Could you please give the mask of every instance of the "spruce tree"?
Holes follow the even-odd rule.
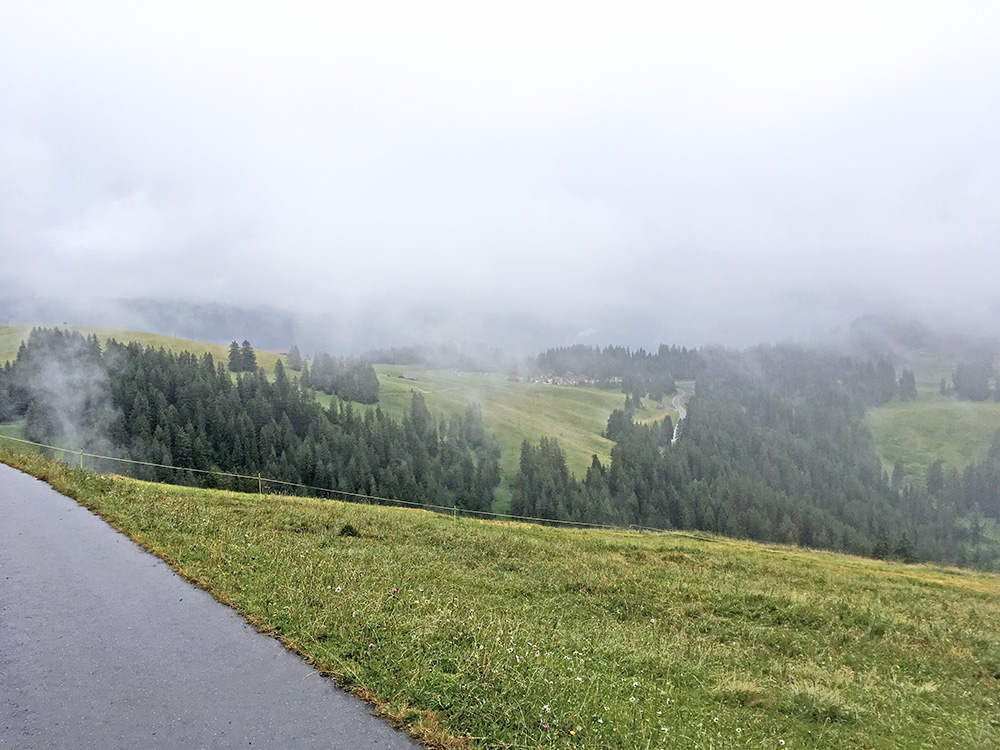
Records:
[[[243,360],[239,344],[234,340],[230,346],[228,361],[228,369],[232,372],[239,372],[243,370]]]
[[[254,372],[257,368],[256,356],[253,348],[248,340],[243,340],[240,352],[242,367],[241,369],[246,372]]]
[[[901,400],[917,400],[917,391],[913,371],[909,369],[903,369],[900,379],[899,386],[899,392]]]

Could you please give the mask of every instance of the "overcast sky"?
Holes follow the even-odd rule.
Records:
[[[0,293],[261,302],[347,321],[375,313],[399,324],[397,344],[438,336],[451,325],[463,336],[484,338],[491,320],[549,321],[572,343],[750,343],[846,323],[853,314],[899,306],[1000,320],[1000,2],[723,3],[492,3],[447,3],[27,2],[0,0]]]

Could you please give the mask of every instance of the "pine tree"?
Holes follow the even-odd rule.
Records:
[[[890,485],[892,489],[898,491],[902,490],[904,478],[904,467],[902,461],[896,461],[893,468]]]
[[[255,372],[257,368],[256,356],[253,348],[248,340],[243,340],[240,352],[240,358],[242,365],[242,370],[246,372]]]
[[[605,432],[605,437],[614,442],[618,442],[632,430],[633,422],[632,411],[629,409],[614,409],[609,417]]]
[[[239,372],[243,371],[243,360],[239,344],[234,340],[230,346],[228,361],[228,369],[232,372]]]
[[[914,374],[912,370],[908,369],[903,369],[900,379],[899,386],[899,390],[900,398],[905,401],[917,399],[917,392]]]
[[[892,553],[893,557],[907,563],[911,563],[916,562],[916,558],[914,554],[912,545],[907,534],[903,532],[898,543]]]
[[[927,472],[926,483],[927,492],[932,495],[937,495],[944,487],[944,474],[943,470],[944,460],[938,459],[930,465]]]

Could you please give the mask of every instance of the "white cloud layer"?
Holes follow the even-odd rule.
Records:
[[[523,314],[557,321],[600,342],[616,333],[607,320],[629,321],[638,342],[743,343],[802,332],[868,310],[897,306],[997,320],[1000,307],[1000,89],[994,81],[1000,66],[1000,5],[993,3],[629,3],[503,3],[488,8],[476,3],[22,3],[0,0],[0,175],[0,282],[45,296],[181,298],[261,302],[350,319],[378,310],[403,324],[413,307],[435,308],[464,335],[476,335],[470,320]],[[414,338],[436,334],[414,326]]]

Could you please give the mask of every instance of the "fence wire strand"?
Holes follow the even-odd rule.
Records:
[[[339,497],[351,498],[369,503],[407,506],[452,515],[457,514],[501,521],[514,521],[547,525],[560,525],[577,528],[588,528],[655,533],[664,533],[665,529],[633,525],[626,528],[611,525],[499,513],[417,502],[321,487],[260,476],[253,476],[230,472],[190,468],[89,453],[82,450],[73,450],[0,434],[1,439],[61,452],[76,457],[95,459],[170,470],[239,479],[296,488]],[[716,541],[710,537],[704,537],[704,541]]]

